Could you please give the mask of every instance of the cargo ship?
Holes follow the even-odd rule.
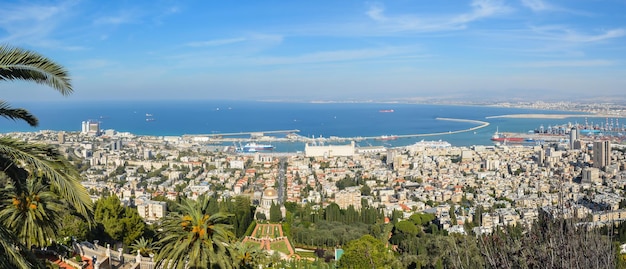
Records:
[[[491,138],[492,141],[501,142],[527,142],[527,138],[521,137],[510,137],[500,133],[497,130],[494,135]]]
[[[242,150],[244,151],[242,152],[249,152],[266,151],[270,151],[274,149],[274,146],[266,144],[259,144],[253,143],[249,143],[245,145],[244,145]]]
[[[384,110],[379,110],[380,113],[392,113],[395,111],[392,109],[382,109]]]

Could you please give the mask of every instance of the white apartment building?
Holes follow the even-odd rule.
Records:
[[[167,207],[166,202],[160,201],[154,201],[150,200],[137,206],[138,214],[145,220],[143,221],[149,222],[156,221],[162,218],[166,215]]]

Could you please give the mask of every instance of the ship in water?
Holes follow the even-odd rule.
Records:
[[[497,129],[493,136],[491,138],[492,141],[499,142],[525,142],[527,139],[523,137],[509,136],[505,134],[500,133]]]
[[[378,111],[381,113],[392,113],[395,111],[392,109],[383,109]]]
[[[274,146],[267,144],[248,143],[244,145],[242,149],[243,152],[251,152],[268,151],[272,151],[274,148]]]
[[[389,140],[394,140],[398,139],[398,136],[394,135],[383,135],[375,139],[380,140],[386,141]]]

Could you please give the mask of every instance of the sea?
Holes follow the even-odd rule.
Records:
[[[10,103],[12,107],[23,107],[39,118],[39,127],[31,127],[24,123],[0,118],[0,132],[33,132],[41,130],[80,131],[82,121],[90,120],[100,122],[101,130],[113,129],[119,132],[128,132],[138,135],[163,136],[179,136],[187,134],[214,134],[244,132],[259,132],[281,130],[299,130],[298,134],[307,137],[377,137],[416,134],[445,133],[440,135],[392,140],[369,139],[357,142],[357,146],[385,146],[392,147],[405,146],[421,141],[446,141],[455,146],[492,145],[491,137],[496,131],[525,133],[539,128],[588,121],[604,121],[604,118],[531,119],[509,118],[487,118],[493,116],[513,114],[574,114],[561,111],[478,106],[417,104],[397,103],[351,103],[323,102],[316,103],[213,100],[188,100],[184,101],[79,101]],[[468,132],[447,134],[454,131],[476,127],[477,123],[441,120],[437,118],[453,118],[488,122],[489,126]],[[276,152],[304,151],[304,143],[282,143],[274,144]]]

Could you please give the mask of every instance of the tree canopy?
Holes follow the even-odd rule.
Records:
[[[395,260],[392,251],[385,246],[384,243],[370,235],[365,235],[360,238],[349,242],[344,250],[344,253],[340,260],[340,268],[391,268]]]

